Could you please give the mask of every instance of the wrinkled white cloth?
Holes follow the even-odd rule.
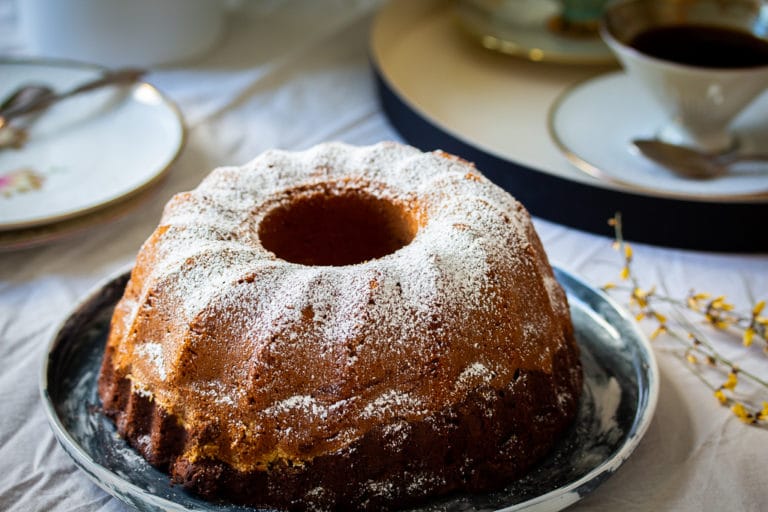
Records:
[[[367,54],[368,32],[377,1],[327,0],[316,2],[288,1],[244,4],[228,21],[227,35],[214,51],[194,63],[155,69],[147,78],[179,105],[188,126],[188,140],[184,151],[154,198],[141,209],[116,222],[50,245],[0,256],[0,510],[119,511],[127,508],[94,485],[58,446],[44,416],[38,389],[39,372],[51,329],[91,287],[130,262],[159,219],[162,206],[173,193],[192,188],[215,166],[243,164],[267,148],[303,149],[325,140],[339,140],[359,145],[400,138],[383,116],[376,98]],[[712,394],[668,349],[656,350],[661,376],[660,400],[651,427],[633,455],[617,473],[571,509],[592,511],[699,510],[765,510],[767,493],[768,430],[746,426],[716,402]],[[768,297],[768,258],[764,255],[727,255],[685,251],[635,244],[634,270],[644,283],[663,285],[671,295],[682,297],[691,289],[726,295],[731,302],[746,306]],[[536,219],[536,226],[552,261],[597,286],[616,280],[622,260],[610,247],[612,240]],[[0,0],[0,55],[26,55],[11,0]],[[735,341],[726,355],[767,378],[768,360],[758,346],[746,351]],[[645,219],[624,219],[631,224]],[[650,334],[654,325],[642,326]]]

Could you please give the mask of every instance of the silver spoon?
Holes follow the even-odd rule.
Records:
[[[5,98],[0,105],[0,115],[9,110],[18,108],[19,106],[38,101],[43,97],[55,94],[53,89],[45,85],[39,84],[30,84],[21,86]]]
[[[128,68],[114,71],[108,71],[96,80],[90,81],[65,92],[56,94],[42,95],[26,102],[16,100],[16,104],[0,112],[0,128],[6,125],[14,118],[46,109],[51,105],[56,102],[83,92],[89,91],[109,85],[123,85],[133,83],[137,81],[144,75],[145,71],[140,69]]]
[[[708,154],[686,147],[663,142],[655,139],[637,139],[632,141],[633,145],[646,157],[654,161],[669,170],[685,178],[701,180],[712,179],[727,173],[731,165],[741,162],[753,162],[768,161],[768,154],[744,154],[733,152],[718,154]]]
[[[41,100],[41,99],[56,94],[49,86],[34,84],[28,84],[20,87],[4,99],[0,105],[0,116],[2,116],[6,111],[16,109],[22,106]],[[19,149],[24,146],[28,138],[28,131],[23,127],[6,125],[8,126],[0,126],[0,149],[10,148]]]

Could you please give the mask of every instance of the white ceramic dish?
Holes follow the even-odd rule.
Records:
[[[185,133],[180,113],[173,103],[147,82],[126,88],[105,88],[71,98],[55,105],[28,123],[28,142],[20,149],[0,149],[0,231],[15,230],[62,221],[108,206],[146,189],[161,178],[178,155],[184,143]],[[22,84],[43,83],[57,90],[65,90],[98,76],[103,70],[98,67],[59,61],[24,61],[0,60],[0,98],[4,98]]]
[[[458,1],[454,3],[457,18],[464,29],[484,46],[489,49],[535,61],[558,63],[574,65],[602,65],[615,63],[615,59],[596,31],[590,36],[584,34],[572,35],[560,32],[555,27],[562,11],[561,2],[549,0],[530,0],[514,3]]]
[[[22,250],[50,243],[62,239],[72,237],[101,225],[107,224],[125,216],[136,210],[156,196],[161,185],[162,181],[145,190],[111,205],[82,215],[60,221],[33,227],[4,231],[0,230],[0,253]]]
[[[29,50],[36,55],[71,59],[75,58],[110,66],[151,66],[188,60],[205,53],[219,40],[223,30],[227,5],[231,3],[220,0],[26,0],[18,2],[17,8],[20,24]],[[85,31],[89,37],[81,37]]]
[[[768,197],[768,163],[733,169],[731,173],[709,180],[694,180],[682,178],[644,157],[632,146],[631,141],[636,138],[650,139],[656,137],[658,132],[668,121],[665,113],[659,109],[645,88],[622,71],[600,76],[578,84],[564,92],[554,104],[549,114],[549,125],[552,137],[566,157],[579,169],[593,176],[654,194],[685,198],[725,199],[743,197]],[[733,128],[739,143],[739,151],[750,153],[764,152],[768,144],[768,95],[763,95],[734,121]]]

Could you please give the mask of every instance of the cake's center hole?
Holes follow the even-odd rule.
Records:
[[[354,264],[389,255],[407,244],[414,238],[417,228],[417,220],[400,206],[390,201],[358,192],[351,192],[341,195],[318,194],[300,197],[288,205],[279,207],[269,212],[259,226],[259,238],[264,247],[286,261],[308,265],[330,265],[337,266]]]

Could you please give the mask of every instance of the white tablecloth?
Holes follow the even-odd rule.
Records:
[[[192,63],[153,70],[148,79],[178,104],[188,125],[188,143],[157,196],[147,206],[114,223],[45,247],[0,255],[0,489],[0,510],[118,511],[126,508],[90,482],[57,444],[45,418],[38,391],[38,375],[50,330],[83,294],[103,278],[130,263],[158,220],[163,204],[175,192],[193,188],[215,165],[241,164],[268,148],[302,149],[329,139],[358,144],[401,139],[384,117],[377,102],[367,56],[368,32],[376,1],[326,0],[319,2],[282,1],[245,3],[228,21],[227,35],[212,53]],[[616,474],[578,504],[572,510],[764,510],[768,505],[768,429],[746,426],[716,402],[711,393],[667,351],[657,350],[662,389],[655,418],[636,452]],[[635,270],[645,283],[664,284],[671,295],[684,296],[690,288],[726,295],[730,301],[746,306],[768,297],[768,258],[764,255],[729,255],[683,251],[635,244]],[[611,240],[536,219],[536,225],[551,261],[597,285],[616,279],[620,266],[619,256],[610,248]],[[11,0],[0,1],[0,55],[26,55]],[[734,342],[727,354],[764,376],[768,375],[768,359],[757,346],[747,351]],[[640,219],[625,219],[626,223],[644,222]]]

